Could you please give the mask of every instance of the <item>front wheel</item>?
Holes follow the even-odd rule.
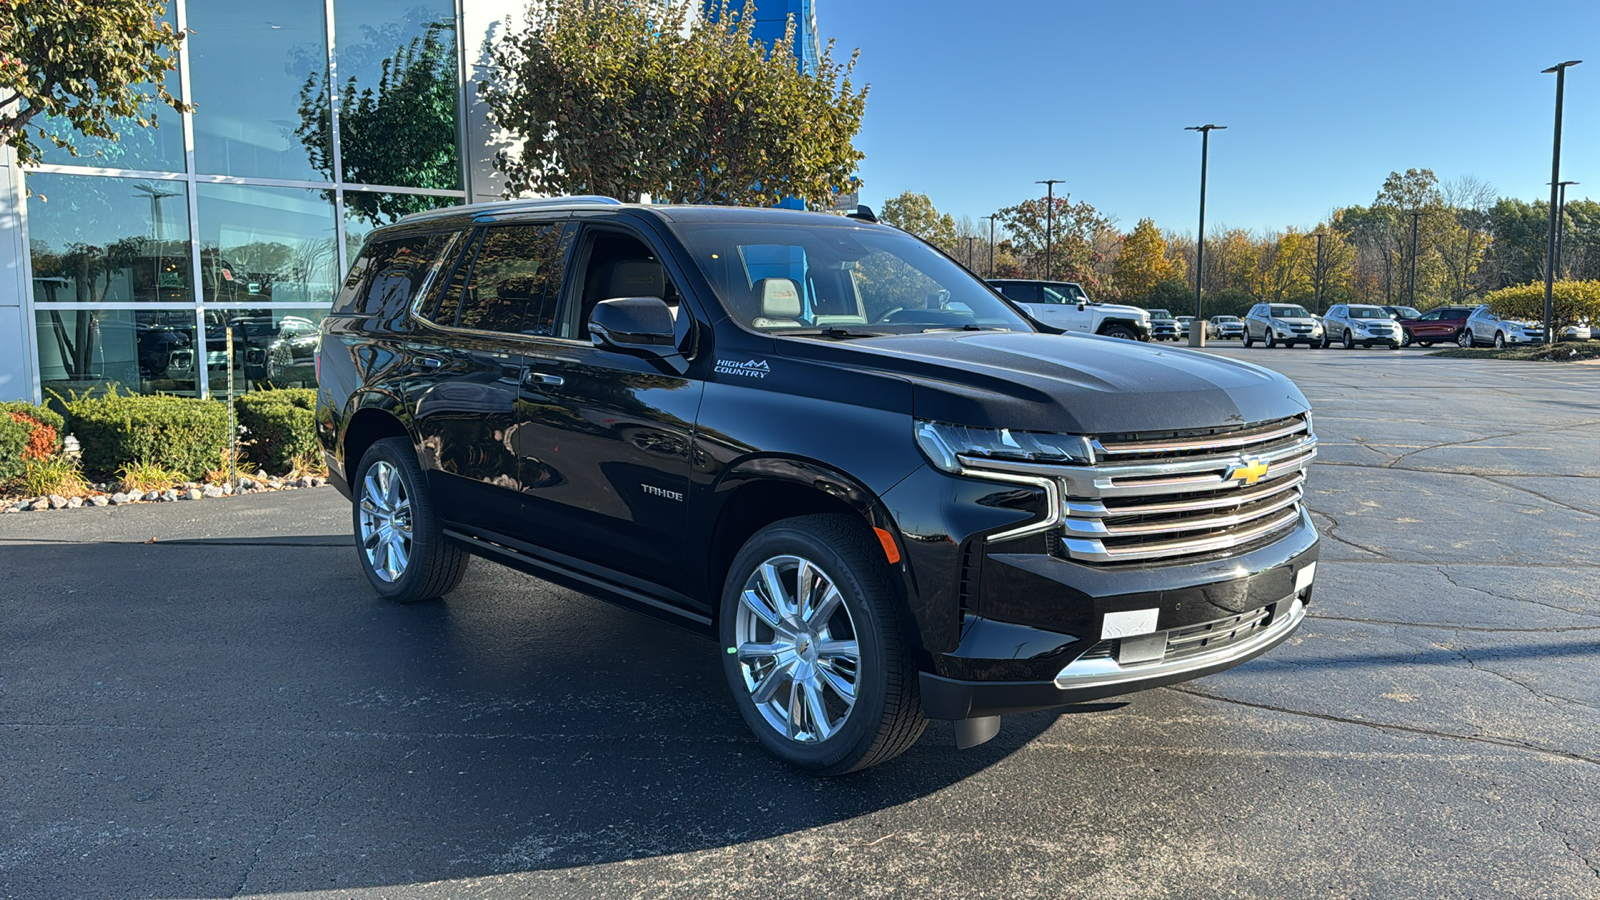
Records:
[[[1246,348],[1251,348],[1254,342],[1251,334],[1247,330],[1242,337],[1243,346]]]
[[[1275,349],[1277,345],[1276,336],[1270,329],[1265,336],[1265,347],[1268,349]]]
[[[1475,344],[1473,336],[1470,330],[1463,329],[1458,335],[1457,342],[1459,347],[1464,348],[1472,348]]]
[[[719,627],[725,674],[741,713],[765,748],[787,763],[820,775],[841,775],[885,762],[912,747],[927,725],[921,711],[918,671],[905,644],[901,603],[880,545],[862,523],[847,516],[826,514],[784,519],[759,531],[743,546],[729,570],[720,605]]]
[[[1497,349],[1504,349],[1506,343],[1505,338],[1503,333],[1497,331],[1494,337],[1493,346]]]
[[[1433,341],[1418,341],[1419,346],[1425,348],[1429,348],[1433,345]]]
[[[1351,331],[1347,329],[1343,332],[1342,339],[1343,347],[1347,350],[1353,350],[1355,346],[1355,342]]]
[[[470,555],[446,540],[423,482],[423,475],[407,438],[388,438],[374,443],[362,457],[351,483],[354,528],[360,565],[375,590],[387,599],[403,603],[438,598],[456,588],[466,571]]]
[[[1129,327],[1122,325],[1111,325],[1103,330],[1101,334],[1108,337],[1125,340],[1137,340],[1137,334]]]

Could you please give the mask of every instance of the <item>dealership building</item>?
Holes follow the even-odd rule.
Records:
[[[240,391],[258,384],[311,385],[315,325],[325,315],[341,275],[366,232],[410,212],[500,198],[504,186],[492,163],[506,141],[491,127],[474,85],[485,73],[484,45],[526,8],[525,0],[277,0],[269,5],[219,0],[169,0],[168,18],[188,33],[168,90],[195,107],[191,114],[157,109],[158,128],[127,130],[117,142],[77,138],[81,156],[48,148],[42,164],[19,170],[7,149],[0,156],[0,399],[34,400],[115,385],[125,390],[210,396],[232,380]],[[790,15],[797,21],[802,66],[818,52],[810,0],[772,0],[758,5],[757,38],[780,37]]]

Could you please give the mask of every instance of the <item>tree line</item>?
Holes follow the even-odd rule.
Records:
[[[1427,168],[1390,173],[1369,204],[1340,207],[1312,226],[1254,231],[1220,225],[1208,230],[1201,278],[1205,314],[1241,314],[1257,301],[1292,302],[1320,311],[1335,303],[1395,304],[1425,309],[1440,305],[1477,303],[1496,291],[1545,279],[1549,203],[1501,196],[1488,184],[1470,176],[1442,181]],[[1195,232],[1160,228],[1148,217],[1123,232],[1114,219],[1084,202],[1058,197],[1055,202],[1050,266],[1053,278],[1081,283],[1092,297],[1144,306],[1192,310],[1195,283]],[[927,195],[907,192],[883,202],[881,219],[933,242],[981,276],[1045,278],[1046,197],[1035,198],[997,211],[992,266],[988,224],[939,213]],[[1600,201],[1570,200],[1564,205],[1562,245],[1555,278],[1582,282],[1600,279]]]

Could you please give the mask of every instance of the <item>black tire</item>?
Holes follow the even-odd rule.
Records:
[[[1412,339],[1410,333],[1407,331],[1402,330],[1401,342],[1400,346],[1405,347],[1409,347],[1412,343]]]
[[[404,438],[387,438],[374,443],[362,457],[351,480],[353,528],[359,564],[376,592],[386,599],[397,602],[415,602],[441,597],[459,585],[467,570],[470,555],[445,538],[409,440]],[[409,505],[410,553],[402,571],[392,580],[379,574],[361,540],[363,501],[368,498],[367,477],[380,464],[386,464],[399,479]]]
[[[733,561],[721,596],[719,630],[725,675],[739,711],[764,747],[784,762],[817,775],[834,776],[862,770],[898,756],[913,745],[928,725],[921,708],[918,671],[905,638],[907,628],[902,598],[884,558],[882,545],[861,521],[844,515],[820,514],[782,520],[759,531],[747,541]],[[757,706],[746,678],[746,667],[734,648],[739,647],[739,616],[744,589],[763,563],[778,557],[800,557],[816,567],[837,588],[859,652],[854,704],[835,732],[820,740],[801,741],[781,734]]]
[[[1245,348],[1252,348],[1254,341],[1250,333],[1246,330],[1241,339]]]
[[[1433,341],[1417,341],[1418,345],[1424,348],[1429,348],[1433,345]]]
[[[1267,349],[1275,349],[1277,346],[1276,335],[1269,329],[1266,333],[1264,344]]]
[[[1386,344],[1387,349],[1392,351],[1400,349],[1401,346],[1399,342],[1391,341]]]
[[[1493,345],[1495,349],[1504,349],[1506,344],[1505,338],[1502,332],[1497,331],[1494,336]]]
[[[1476,342],[1470,330],[1462,329],[1458,334],[1456,341],[1459,346],[1465,348],[1471,348],[1476,346]]]
[[[1137,340],[1137,333],[1128,326],[1119,324],[1113,324],[1103,329],[1100,333],[1104,336],[1118,339],[1129,340]]]
[[[1354,350],[1355,344],[1353,334],[1349,329],[1345,329],[1342,336],[1342,341],[1343,347],[1347,350]]]

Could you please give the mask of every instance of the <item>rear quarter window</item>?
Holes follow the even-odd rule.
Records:
[[[433,265],[452,237],[450,233],[434,233],[368,241],[347,276],[334,307],[334,315],[394,317],[406,308],[415,296]]]

